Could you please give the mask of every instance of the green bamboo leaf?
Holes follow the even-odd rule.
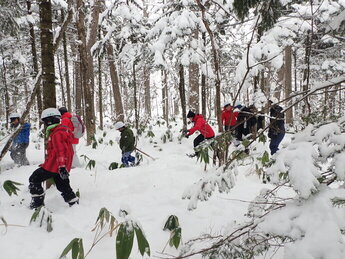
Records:
[[[146,253],[150,256],[150,249],[149,244],[147,240],[140,227],[139,227],[136,223],[134,227],[137,239],[137,243],[138,243],[139,250],[142,256]]]
[[[119,165],[117,162],[113,162],[109,165],[108,169],[111,170],[117,169]]]
[[[78,243],[80,239],[78,238],[74,238],[65,248],[59,258],[60,259],[65,257],[73,247],[75,243]]]
[[[173,230],[171,239],[169,240],[171,240],[170,245],[171,247],[172,245],[177,249],[179,247],[181,240],[181,233],[182,231],[180,227],[179,227],[174,230]]]
[[[262,164],[265,165],[268,163],[269,163],[269,155],[267,151],[265,151],[262,157]]]
[[[163,229],[164,231],[168,229],[169,230],[171,231],[177,228],[178,226],[179,228],[179,221],[177,216],[173,215],[170,215],[165,224]]]
[[[32,216],[30,220],[30,225],[33,221],[34,223],[37,219],[43,206],[43,205],[39,207],[34,211],[34,214],[33,212]]]
[[[13,194],[17,195],[17,190],[21,190],[16,186],[22,185],[23,185],[23,184],[9,180],[8,180],[3,183],[3,186],[5,190],[8,194],[10,197]]]
[[[133,225],[127,222],[121,224],[117,234],[116,241],[116,258],[119,259],[128,259],[132,249],[133,244],[134,234]]]
[[[78,242],[79,244],[79,258],[77,259],[83,259],[85,258],[84,253],[83,242],[81,238],[80,238]]]
[[[72,248],[72,259],[78,259],[79,251],[79,238],[77,241],[73,243]]]

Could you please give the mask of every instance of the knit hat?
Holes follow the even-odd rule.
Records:
[[[191,118],[195,117],[196,114],[190,110],[187,115],[187,118]]]
[[[60,106],[59,111],[61,114],[62,115],[67,112],[67,108],[65,107],[61,107]]]
[[[225,109],[228,105],[229,106],[232,104],[230,102],[225,102],[223,106]]]

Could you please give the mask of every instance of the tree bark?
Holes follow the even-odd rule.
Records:
[[[182,112],[183,124],[183,129],[186,129],[187,127],[187,123],[186,114],[187,116],[186,109],[186,105],[185,88],[184,70],[184,68],[182,64],[180,64],[179,67],[179,79],[180,77],[179,85],[179,89]]]
[[[29,20],[29,28],[30,40],[32,56],[33,68],[34,73],[33,77],[35,78],[37,75],[39,70],[38,65],[38,60],[36,46],[36,39],[34,30],[34,26]],[[42,108],[43,104],[42,103],[42,97],[41,88],[39,84],[37,91],[37,97],[36,95],[37,101],[37,108],[39,116],[41,115],[43,109]],[[30,15],[32,14],[31,7],[31,1],[29,0],[27,2],[27,6],[28,14]]]
[[[168,93],[168,84],[167,75],[168,77],[166,70],[162,70],[162,77],[163,84],[162,91],[162,95],[163,113],[163,117],[164,119],[167,123],[168,124],[169,111],[168,98],[169,98]]]
[[[214,35],[209,25],[205,16],[206,7],[202,4],[200,0],[195,0],[198,5],[200,9],[203,23],[209,35],[211,42],[213,58],[215,73],[216,77],[215,82],[216,93],[215,100],[215,109],[217,114],[218,130],[220,132],[224,131],[223,130],[221,116],[221,110],[220,89],[221,80],[220,73],[220,68],[219,57],[215,42]]]
[[[71,92],[70,81],[68,65],[68,60],[67,45],[67,41],[66,34],[67,33],[63,32],[63,37],[62,41],[63,49],[64,62],[65,68],[65,76],[66,86],[66,90],[67,110],[71,112],[72,105],[71,102]],[[61,14],[63,21],[64,19],[64,14],[62,9]]]
[[[9,110],[10,106],[8,89],[6,75],[6,68],[5,61],[6,60],[2,59],[3,63],[3,68],[2,70],[3,74],[3,78],[5,93],[5,105],[6,123],[6,127],[8,130],[9,120],[9,115],[10,111]],[[2,52],[2,56],[4,57],[4,55]]]
[[[52,24],[52,17],[51,0],[42,0],[39,2],[40,20],[40,25],[41,31],[40,35],[41,45],[42,72],[43,99],[43,109],[51,107],[56,107],[56,99],[55,78],[54,55],[53,49],[54,49],[53,41]]]
[[[102,131],[103,129],[103,97],[102,80],[102,71],[101,56],[99,56],[98,59],[98,89],[99,111],[100,125],[99,127]]]
[[[145,111],[148,117],[150,118],[151,116],[151,97],[150,80],[150,71],[147,65],[144,65],[144,69],[143,67],[144,73],[144,86],[145,104]]]
[[[134,88],[134,104],[135,122],[135,127],[138,131],[139,125],[139,112],[138,105],[137,90],[136,73],[135,65],[135,61],[134,60],[132,67],[133,86]]]
[[[287,46],[285,49],[285,63],[284,67],[285,69],[284,78],[285,98],[289,97],[291,95],[292,91],[292,50],[291,46]],[[286,112],[286,123],[290,125],[294,124],[293,123],[293,113],[292,109],[291,109]],[[291,100],[290,100],[286,102],[286,106],[290,105],[291,104]]]
[[[189,105],[190,109],[191,109],[197,113],[199,113],[199,65],[194,63],[189,64],[189,88],[190,92],[189,99]],[[194,39],[198,40],[199,34],[199,33],[198,29],[195,29],[193,33],[193,39]]]
[[[111,79],[115,104],[116,118],[116,120],[124,121],[124,111],[123,107],[119,81],[118,74],[115,62],[115,58],[113,52],[113,48],[111,44],[107,42],[106,47],[106,49],[107,53],[109,66]]]
[[[205,76],[204,71],[202,71],[201,82],[201,95],[202,113],[205,118],[206,118],[207,99],[206,79],[206,74]],[[203,31],[202,36],[204,47],[204,54],[206,57],[206,50],[205,52],[206,46],[206,33],[204,32]]]
[[[91,30],[89,34],[88,33],[89,38],[87,41],[86,34],[84,7],[84,2],[81,0],[77,0],[77,10],[79,10],[78,21],[77,20],[78,37],[81,43],[79,47],[81,59],[81,66],[83,95],[85,115],[85,122],[87,134],[87,145],[91,144],[96,131],[95,122],[94,104],[93,97],[94,80],[93,75],[93,60],[90,49],[93,44],[94,40],[95,34],[97,35],[97,26],[95,32],[94,29],[96,23],[98,27],[98,15],[96,6],[93,7],[92,19],[91,26]],[[97,21],[94,20],[97,18]]]

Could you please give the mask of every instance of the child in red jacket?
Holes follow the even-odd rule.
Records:
[[[41,183],[48,179],[53,178],[57,187],[65,201],[71,206],[79,201],[77,197],[70,186],[69,177],[69,173],[72,164],[73,152],[72,144],[73,140],[73,134],[69,128],[60,124],[60,112],[55,108],[49,108],[42,111],[41,119],[47,127],[46,131],[46,135],[48,139],[45,162],[38,167],[29,178],[29,189],[32,196],[32,200],[30,206],[31,209],[35,209],[43,205],[44,205],[44,196],[45,194]]]
[[[226,103],[224,106],[221,116],[222,120],[222,123],[224,127],[224,131],[228,131],[233,128],[236,124],[238,115],[238,112],[234,112],[234,110],[230,103]]]
[[[195,131],[199,131],[200,133],[194,140],[193,145],[194,143],[194,148],[198,146],[203,140],[212,138],[216,135],[215,134],[213,130],[209,124],[205,121],[204,117],[200,114],[195,114],[194,112],[190,111],[189,111],[187,115],[187,118],[194,123],[194,126],[190,129],[186,131],[186,136],[187,138],[195,132]],[[198,154],[196,152],[194,156]]]

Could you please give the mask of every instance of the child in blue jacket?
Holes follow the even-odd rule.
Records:
[[[10,151],[10,155],[13,160],[15,164],[22,165],[29,165],[29,162],[26,156],[26,150],[29,144],[30,129],[31,125],[28,123],[24,123],[22,129],[17,137],[13,140],[12,145]],[[11,127],[14,128],[18,127],[19,123],[20,117],[18,113],[12,113],[10,116]]]

